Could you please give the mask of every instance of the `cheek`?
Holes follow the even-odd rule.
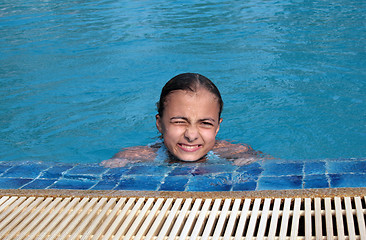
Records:
[[[216,137],[216,133],[217,133],[216,129],[209,129],[211,130],[203,131],[201,132],[201,136],[206,140],[204,141],[210,142],[215,141]]]
[[[182,132],[182,131],[183,130],[178,127],[170,126],[166,128],[165,127],[164,133],[163,135],[164,139],[168,139],[172,141],[173,140],[179,140],[177,139],[181,136]]]

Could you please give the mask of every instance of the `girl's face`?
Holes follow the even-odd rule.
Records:
[[[166,146],[171,154],[183,161],[195,161],[200,159],[207,154],[207,152],[211,150],[215,144],[215,139],[219,129],[222,119],[219,119],[219,107],[218,100],[215,95],[205,89],[201,88],[195,92],[180,90],[175,91],[169,94],[166,99],[164,112],[161,118],[158,114],[156,117],[156,124],[159,131],[163,136],[165,146]]]

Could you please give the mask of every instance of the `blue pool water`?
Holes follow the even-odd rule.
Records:
[[[225,104],[219,137],[249,144],[254,148],[281,159],[297,162],[341,158],[362,158],[366,156],[366,3],[362,0],[341,1],[335,0],[304,1],[298,0],[274,1],[152,1],[98,0],[92,1],[7,1],[0,2],[0,160],[5,163],[11,161],[32,161],[53,162],[95,164],[110,157],[122,147],[152,143],[157,135],[154,122],[155,106],[161,88],[168,79],[181,72],[198,72],[212,79],[221,91]],[[328,175],[327,184],[331,181]]]

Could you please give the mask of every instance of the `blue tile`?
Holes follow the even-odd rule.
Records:
[[[25,164],[27,165],[22,165],[16,166],[10,169],[5,173],[1,176],[3,177],[7,177],[24,178],[35,178],[40,175],[40,173],[44,170],[48,168],[48,166],[43,164]]]
[[[159,191],[184,191],[187,183],[189,179],[188,177],[180,176],[174,176],[172,177],[166,177],[164,180],[164,181],[160,187]]]
[[[233,172],[238,167],[236,166],[226,164],[224,165],[220,164],[216,164],[214,165],[199,165],[192,173],[192,175],[209,175],[219,173]]]
[[[31,182],[23,187],[21,188],[24,189],[45,189],[55,183],[56,180],[40,179],[35,179],[35,180]]]
[[[78,165],[66,172],[63,176],[64,178],[75,179],[89,179],[93,180],[101,178],[101,177],[103,173],[108,171],[108,169],[98,165],[91,165],[93,166],[85,165]]]
[[[354,160],[356,161],[329,161],[328,164],[328,173],[335,173],[333,174],[340,173],[366,173],[366,161],[358,161]]]
[[[70,174],[81,175],[85,174],[86,175],[90,174],[95,175],[101,174],[107,171],[109,169],[102,166],[96,165],[85,165],[79,164],[81,165],[77,165],[73,168],[71,169],[66,173]]]
[[[326,176],[327,175],[324,174],[320,175],[306,175],[304,179],[304,188],[328,188],[330,187]]]
[[[251,181],[255,181],[255,183],[258,179],[258,176],[252,175],[245,172],[238,173],[234,172],[232,175],[232,180],[230,181],[234,184],[239,184]]]
[[[1,175],[1,174],[5,172],[7,170],[11,168],[12,166],[7,165],[3,164],[0,164],[0,177]]]
[[[32,181],[34,179],[18,178],[0,178],[0,189],[16,189],[20,188],[24,185]]]
[[[74,189],[85,190],[89,189],[98,182],[94,181],[86,180],[68,179],[62,179],[58,181],[53,185],[48,188],[53,189]]]
[[[302,189],[302,176],[284,176],[280,177],[261,177],[258,182],[257,190],[276,190],[297,189]]]
[[[330,184],[332,188],[349,187],[366,187],[366,174],[329,174],[330,180]]]
[[[233,191],[252,191],[256,190],[257,184],[255,181],[250,181],[248,182],[247,182],[236,184],[233,186]]]
[[[249,165],[243,166],[242,166],[236,170],[240,175],[241,177],[246,178],[249,180],[257,180],[263,171],[263,169],[260,164],[256,163],[254,163]]]
[[[335,161],[329,160],[325,161],[295,162],[282,162],[270,161],[261,163],[257,162],[247,165],[238,167],[230,164],[206,164],[197,163],[189,165],[175,164],[162,165],[150,164],[132,164],[127,168],[117,168],[111,169],[102,167],[96,164],[73,164],[67,163],[63,164],[30,162],[0,162],[0,188],[9,189],[44,189],[48,188],[59,189],[125,190],[178,191],[243,191],[289,189],[340,187],[366,187],[366,160],[348,159]],[[305,176],[302,180],[304,170]]]
[[[304,163],[300,162],[298,163],[291,162],[293,163],[280,163],[268,162],[270,163],[265,163],[263,166],[264,170],[262,173],[263,176],[279,176],[298,175],[302,175],[303,173],[303,169]]]
[[[240,166],[237,170],[238,172],[247,171],[255,170],[259,170],[263,171],[263,169],[261,165],[262,164],[257,163],[259,162],[255,162],[247,165]]]
[[[229,191],[232,187],[233,183],[232,181],[231,174],[220,174],[218,175],[199,175],[192,177],[188,183],[187,187],[188,191]]]
[[[187,175],[191,175],[192,172],[195,168],[195,166],[178,166],[174,168],[169,174],[169,176],[174,176]]]
[[[70,165],[66,164],[67,165],[57,165],[50,168],[46,170],[41,173],[40,178],[53,179],[57,179],[61,178],[64,172],[72,168],[73,166],[74,165]]]
[[[95,186],[92,187],[92,190],[112,190],[116,187],[119,182],[120,181],[115,181],[106,180],[98,182]]]
[[[326,172],[326,163],[322,161],[318,161],[320,162],[306,162],[305,165],[305,175],[318,174],[325,174]]]
[[[128,175],[146,175],[157,176],[161,176],[165,175],[169,170],[170,172],[172,168],[168,166],[160,165],[143,166],[139,165],[141,166],[132,166],[130,170],[125,173]]]
[[[125,173],[129,170],[125,168],[112,168],[110,169],[102,175],[102,179],[105,180],[109,180],[109,181],[113,180],[117,180],[121,179],[121,176],[126,174]]]
[[[121,181],[115,189],[116,190],[142,190],[153,191],[157,190],[160,186],[163,179],[163,176],[125,176],[127,177],[122,177]]]

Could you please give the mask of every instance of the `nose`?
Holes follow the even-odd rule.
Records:
[[[198,139],[199,133],[198,129],[196,128],[198,127],[193,126],[189,126],[188,128],[187,126],[185,133],[184,132],[184,137],[185,137],[187,141],[192,142],[197,139]]]

